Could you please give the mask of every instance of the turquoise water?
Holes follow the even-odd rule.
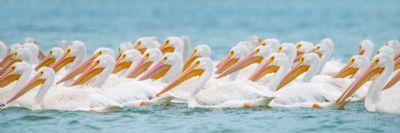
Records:
[[[42,48],[49,49],[63,39],[70,40],[76,39],[84,41],[91,52],[100,46],[115,48],[122,42],[132,41],[141,36],[158,36],[161,40],[172,35],[189,35],[193,44],[207,43],[212,47],[214,59],[219,59],[236,42],[254,34],[266,38],[274,37],[285,42],[296,42],[302,40],[306,40],[315,42],[324,37],[330,37],[336,42],[335,57],[346,59],[356,52],[356,43],[365,38],[369,38],[378,46],[390,39],[400,39],[400,5],[398,0],[373,1],[369,0],[337,1],[317,0],[306,1],[298,0],[263,1],[226,0],[216,1],[151,0],[147,1],[109,1],[79,0],[60,1],[30,0],[0,0],[0,39],[8,44],[14,43],[22,40],[27,36],[36,37]],[[160,106],[141,108],[128,108],[112,113],[67,112],[57,111],[34,111],[18,108],[10,108],[0,112],[0,132],[71,132],[75,131],[86,132],[111,132],[152,131],[159,130],[173,132],[229,132],[233,131],[306,132],[337,132],[341,131],[354,132],[399,132],[400,116],[366,112],[361,103],[353,103],[346,106],[346,110],[283,109],[279,108],[233,109],[189,109],[182,105]]]

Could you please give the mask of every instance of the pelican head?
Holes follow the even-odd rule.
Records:
[[[19,62],[14,64],[4,72],[5,73],[0,76],[0,82],[1,80],[0,86],[1,88],[6,86],[14,82],[14,81],[21,80],[19,79],[23,80],[21,81],[24,82],[28,79],[20,79],[22,78],[26,78],[31,75],[30,74],[32,70],[32,68],[30,64],[26,62],[22,61],[24,62]]]
[[[134,44],[134,48],[136,49],[143,54],[147,49],[156,48],[158,48],[160,46],[159,42],[158,42],[156,37],[142,37],[138,39]]]
[[[373,92],[375,93],[379,93],[384,87],[384,83],[386,82],[390,75],[389,75],[393,70],[393,57],[389,55],[382,53],[377,55],[371,60],[371,61],[366,69],[361,75],[361,76],[354,81],[336,102],[336,105],[339,106],[345,104],[346,99],[352,95],[356,91],[364,84],[368,81],[372,79],[374,80],[372,84],[371,85],[370,89],[376,89],[378,87],[379,92]],[[369,99],[367,95],[366,99],[366,106],[367,110],[369,110],[367,105],[369,101],[367,101]],[[369,95],[370,91],[369,89],[368,95]]]
[[[133,44],[129,42],[125,42],[121,43],[118,49],[118,54],[117,58],[118,58],[126,51],[133,48]]]
[[[155,95],[159,96],[164,93],[170,90],[189,79],[196,77],[198,77],[200,78],[198,84],[199,85],[204,85],[206,81],[210,78],[213,70],[213,64],[211,59],[210,58],[202,57],[203,58],[198,58],[190,67],[181,74],[174,80],[163,89]],[[198,93],[195,91],[197,91],[201,88],[197,87],[199,88],[196,88],[194,93],[192,94]]]
[[[34,52],[33,54],[39,58],[39,59],[43,59],[45,56],[44,52],[40,49],[39,49],[38,45],[40,44],[32,37],[26,37],[25,40],[24,45],[28,45],[32,44],[36,47],[31,46],[29,47],[34,48],[32,52]]]
[[[322,56],[325,56],[323,55],[327,56],[328,52],[330,52],[332,50],[333,44],[331,40],[330,39],[328,40],[324,40],[317,44],[314,48],[310,50],[310,52],[314,52],[314,53],[318,54],[318,56],[322,58]]]
[[[43,67],[38,70],[38,71],[31,79],[19,88],[18,87],[17,92],[12,95],[6,102],[6,104],[8,104],[12,102],[31,90],[36,87],[40,85],[41,87],[39,90],[35,99],[36,102],[40,102],[43,98],[52,84],[53,84],[55,76],[55,73],[53,69],[47,67]]]
[[[272,52],[271,48],[267,46],[259,46],[256,48],[249,54],[235,63],[230,67],[225,67],[221,70],[223,70],[223,72],[215,78],[221,78],[235,72],[244,68],[250,65],[257,63],[261,63],[261,62],[265,57],[269,56]],[[219,69],[221,69],[220,67]]]
[[[32,37],[26,37],[24,41],[24,43],[32,43],[36,45],[39,43]]]
[[[46,66],[47,67],[51,66],[56,60],[58,58],[62,56],[64,52],[62,48],[56,47],[55,47],[51,49],[46,57],[36,66],[35,70],[37,70],[42,67]]]
[[[216,73],[216,74],[220,74],[221,73],[228,68],[229,68],[235,64],[241,59],[239,58],[244,58],[249,52],[247,48],[242,45],[236,45],[230,50],[229,54],[222,59],[216,67],[217,68]]]
[[[70,45],[71,47],[71,43],[65,40],[63,40],[59,42],[61,43],[57,44],[59,45],[57,46],[63,50],[66,50]]]
[[[279,40],[274,38],[269,38],[271,39],[265,39],[261,44],[261,46],[267,46],[271,48],[274,52],[277,51],[278,48],[280,44],[280,41]]]
[[[0,41],[0,62],[3,61],[3,60],[7,55],[8,54],[7,47],[4,42]]]
[[[302,81],[305,82],[309,82],[311,79],[316,73],[316,68],[317,68],[320,61],[320,60],[317,54],[315,53],[306,53],[308,54],[304,54],[296,65],[296,66],[291,69],[284,77],[284,78],[280,83],[277,89],[281,89],[281,88],[289,83],[295,79],[300,75],[306,72],[308,73],[303,77]]]
[[[396,59],[399,58],[400,54],[400,41],[398,40],[389,40],[385,45],[390,47],[393,48],[394,54],[395,54],[394,58]]]
[[[249,78],[249,80],[254,81],[254,82],[257,81],[267,74],[274,73],[276,73],[281,67],[285,69],[287,69],[291,66],[288,66],[290,63],[286,54],[282,53],[274,53],[269,56],[269,57],[264,59],[262,63],[260,65],[255,72],[253,72]],[[284,68],[285,67],[287,68]]]
[[[139,62],[131,71],[127,73],[126,77],[131,78],[135,78],[137,77],[147,70],[153,63],[158,61],[162,58],[162,54],[160,50],[158,49],[148,49],[144,54],[142,58],[141,58]]]
[[[255,35],[252,35],[248,37],[247,40],[250,46],[248,47],[250,48],[254,48],[260,45],[263,41],[259,36]]]
[[[337,78],[344,78],[351,75],[355,77],[356,78],[358,77],[360,72],[361,72],[365,69],[369,62],[369,60],[366,56],[360,55],[354,55],[348,62],[345,67],[342,68],[337,74],[332,77]]]
[[[83,71],[81,75],[80,75],[73,81],[72,86],[79,85],[81,85],[87,83],[92,86],[97,87],[101,87],[107,79],[108,77],[112,72],[112,71],[114,68],[115,61],[113,56],[107,54],[103,54],[105,55],[98,56],[88,67],[85,71]]]
[[[18,51],[13,53],[13,54],[10,58],[4,65],[3,69],[0,72],[0,74],[3,74],[5,70],[9,69],[12,65],[18,62],[26,61],[26,62],[30,63],[32,55],[30,51],[28,50],[30,49],[25,48],[21,48],[17,50]]]
[[[79,74],[80,74],[90,66],[93,62],[95,60],[99,57],[104,55],[108,55],[109,56],[114,57],[113,54],[114,56],[113,50],[109,48],[98,48],[90,57],[83,62],[78,65],[74,66],[71,70],[69,70],[67,74],[62,78],[58,81],[57,80],[57,84],[68,80],[71,79]],[[115,61],[116,60],[112,61],[115,62]],[[114,62],[113,66],[115,64]]]
[[[314,46],[315,45],[311,42],[305,41],[301,41],[297,43],[296,43],[295,47],[296,47],[297,52],[296,56],[300,56],[302,55],[313,48]]]
[[[161,47],[160,48],[160,49],[163,54],[172,52],[183,53],[184,42],[181,38],[177,37],[168,37],[163,43]]]
[[[6,55],[3,59],[0,64],[0,68],[3,68],[10,63],[13,59],[14,57],[15,59],[15,52],[16,54],[18,50],[22,48],[22,45],[18,43],[15,43],[11,45],[8,49],[8,51]]]
[[[180,75],[180,70],[181,70],[183,66],[182,61],[182,57],[180,54],[176,53],[167,53],[167,55],[166,53],[161,61],[160,61],[144,74],[139,80],[143,80],[150,79],[157,80],[163,77],[164,77],[166,83],[167,82],[173,78],[175,78],[179,73]],[[175,71],[173,74],[172,71]],[[165,79],[165,78],[169,78],[170,79]]]
[[[366,39],[366,40],[361,41],[358,47],[358,55],[363,55],[368,57],[369,59],[370,57],[371,56],[373,52],[374,46],[373,42],[370,40]]]
[[[86,47],[84,43],[80,41],[73,41],[71,46],[70,46],[65,50],[63,55],[57,59],[55,63],[51,66],[54,70],[56,72],[58,71],[67,65],[71,63],[73,63],[73,65],[75,65],[79,64],[82,60],[83,57],[86,56]]]
[[[282,52],[282,53],[286,54],[289,60],[289,61],[293,62],[296,56],[296,49],[294,44],[290,43],[283,43],[279,46],[278,51],[278,52]]]
[[[117,73],[121,71],[129,68],[133,63],[138,61],[142,56],[140,52],[138,50],[134,49],[130,49],[122,53],[121,56],[118,57],[116,62],[115,67],[113,71],[113,73]]]
[[[209,46],[204,44],[200,45],[199,45],[195,47],[190,57],[185,61],[184,66],[182,71],[186,70],[195,60],[201,57],[210,57],[211,55],[211,50]]]

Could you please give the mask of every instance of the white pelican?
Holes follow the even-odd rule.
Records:
[[[181,39],[183,38],[172,36],[174,37],[168,37],[163,43],[160,48],[160,49],[163,54],[167,53],[174,52],[178,53],[182,55],[183,59],[186,59],[187,56],[189,51],[189,44],[185,43],[184,39]]]
[[[64,51],[64,53],[61,57],[57,58],[56,62],[51,66],[54,70],[56,72],[57,72],[66,66],[66,69],[69,69],[81,63],[84,59],[86,55],[86,47],[84,43],[80,41],[73,41],[71,45]]]
[[[221,78],[227,75],[235,72],[241,69],[243,69],[253,64],[259,64],[264,58],[268,56],[272,53],[272,49],[268,46],[259,46],[255,49],[249,54],[246,57],[238,59],[237,58],[233,58],[234,53],[232,53],[225,58],[221,64],[220,68],[218,68],[216,73],[218,74],[219,72],[218,70],[224,71],[217,76],[217,78]],[[254,67],[253,69],[248,70],[250,71],[254,71]],[[228,63],[223,63],[226,62]]]
[[[252,50],[259,46],[263,41],[260,37],[255,35],[252,35],[247,38],[248,46],[247,48],[250,50]]]
[[[29,63],[32,64],[31,61],[32,61],[31,59],[32,55],[29,49],[27,48],[21,48],[19,49],[15,52],[13,54],[9,60],[7,60],[7,62],[3,65],[5,65],[0,72],[0,76],[2,74],[14,64],[18,62],[24,61]]]
[[[314,48],[307,52],[314,52],[318,54],[321,59],[319,66],[317,70],[317,74],[327,75],[331,76],[336,74],[344,65],[344,64],[339,61],[341,60],[338,60],[332,59],[332,55],[334,46],[333,42],[331,39],[327,38],[328,39],[322,39]],[[297,59],[301,58],[301,56],[300,55]]]
[[[123,44],[122,42],[118,48],[118,52],[117,50],[118,54],[117,58],[119,58],[124,52],[128,50],[133,49],[133,44],[129,42],[123,42]]]
[[[64,52],[62,48],[56,47],[55,47],[51,49],[48,54],[35,68],[35,70],[39,70],[38,69],[45,66],[48,67],[55,63],[56,59],[62,56]]]
[[[199,79],[194,84],[193,89],[190,90],[188,98],[188,107],[192,108],[196,107],[211,108],[231,108],[246,107],[263,106],[267,106],[270,101],[276,96],[267,89],[258,89],[264,87],[258,86],[257,87],[240,82],[228,82],[222,83],[215,85],[205,85],[211,77],[213,72],[213,67],[212,60],[208,58],[199,58],[185,71],[177,78],[169,84],[163,89],[157,93],[157,97],[168,91],[174,88],[189,79],[194,78]],[[203,87],[208,86],[207,89]]]
[[[234,46],[230,51],[228,55],[222,60],[220,62],[216,68],[215,74],[220,74],[224,72],[226,70],[230,68],[235,65],[235,64],[239,62],[239,60],[243,60],[244,57],[248,55],[249,51],[244,46],[238,45],[239,46]],[[231,81],[235,80],[240,72],[234,72],[236,73],[231,72],[234,74],[230,74],[229,79]],[[218,78],[221,78],[229,74],[220,75],[222,76]]]
[[[143,54],[147,49],[158,48],[160,47],[160,43],[158,41],[156,37],[142,37],[136,40],[138,41],[135,42],[133,47]]]
[[[71,42],[65,41],[67,40],[63,40],[59,42],[61,43],[57,44],[59,45],[57,46],[63,50],[66,50],[70,45],[71,47]]]
[[[386,82],[393,71],[393,57],[385,54],[377,54],[373,59],[368,67],[360,77],[352,83],[336,102],[332,103],[316,103],[312,105],[315,107],[321,107],[333,108],[338,109],[336,108],[342,109],[346,103],[346,99],[352,95],[356,91],[364,84],[369,80],[373,80],[371,85],[365,98],[364,106],[367,111],[374,112],[380,112],[396,114],[400,113],[400,101],[398,96],[400,93],[400,88],[391,88],[385,91],[382,91]]]
[[[363,55],[367,57],[367,58],[371,58],[372,54],[373,54],[374,46],[373,42],[370,40],[366,39],[366,40],[361,41],[358,47],[358,55]]]
[[[311,42],[305,41],[301,41],[297,43],[296,44],[295,46],[297,51],[296,56],[300,56],[312,49],[314,46],[315,45]]]
[[[45,67],[42,67],[30,80],[20,87],[16,89],[4,103],[0,105],[0,109],[10,106],[17,105],[28,108],[36,110],[61,110],[76,111],[74,110],[106,112],[113,110],[115,107],[119,107],[120,105],[114,102],[99,94],[95,89],[89,88],[81,88],[83,89],[76,88],[53,86],[55,78],[55,73],[53,69]],[[38,86],[40,86],[36,92],[37,93],[27,93]],[[49,89],[52,87],[53,89]]]
[[[273,77],[273,78],[272,82],[267,83],[270,91],[276,91],[277,88],[280,83],[284,77],[284,75],[288,72],[291,67],[291,62],[288,58],[286,54],[282,53],[274,53],[269,56],[269,57],[264,59],[263,61],[257,69],[257,70],[253,72],[249,78],[250,81],[256,82],[266,75],[272,73],[276,73]]]
[[[183,71],[187,69],[197,58],[204,57],[210,57],[211,55],[211,49],[208,45],[204,44],[202,44],[197,46],[196,46],[193,50],[192,54],[187,58],[184,64]]]
[[[318,67],[319,63],[319,58],[317,54],[313,53],[308,53],[303,55],[298,64],[289,71],[278,85],[276,94],[280,96],[272,100],[270,106],[287,107],[300,107],[307,106],[306,102],[307,103],[314,102],[334,101],[341,93],[337,87],[328,83],[318,82],[310,82],[313,77],[317,72]],[[290,84],[288,83],[292,81],[299,75],[307,71],[307,72],[303,77],[300,82],[295,82]]]
[[[26,82],[29,78],[31,74],[32,70],[32,66],[29,63],[25,62],[19,62],[14,64],[4,73],[4,74],[0,76],[0,82],[1,80],[0,87],[0,99],[1,101],[5,100],[6,96],[5,94],[22,86],[22,84]]]
[[[6,55],[0,64],[0,68],[3,68],[3,70],[5,66],[11,61],[12,61],[12,57],[16,55],[15,54],[21,47],[22,49],[22,45],[18,43],[14,43],[16,44],[12,44],[8,49],[8,51]]]
[[[25,39],[24,46],[28,44],[28,45],[33,44],[37,47],[35,48],[31,46],[28,46],[34,48],[32,49],[31,49],[33,53],[33,55],[37,56],[37,59],[38,57],[41,61],[45,56],[45,55],[43,51],[39,48],[39,44],[34,38],[30,37],[26,37]],[[36,50],[37,48],[37,52]]]
[[[169,83],[174,79],[182,72],[183,66],[182,58],[180,54],[176,53],[169,53],[165,54],[162,60],[161,60],[155,65],[143,74],[144,75],[140,77],[139,80],[140,81],[148,79],[157,80],[161,78],[161,82],[165,83]]]
[[[72,78],[81,73],[88,68],[89,64],[90,64],[98,57],[103,55],[107,55],[114,56],[114,53],[112,49],[108,48],[98,48],[90,57],[83,62],[78,65],[77,65],[72,68],[60,79],[55,83],[58,84],[67,81],[65,85],[70,85]]]
[[[245,41],[241,41],[239,42],[233,47],[232,47],[227,56],[226,56],[222,59],[220,61],[216,66],[217,70],[217,75],[219,72],[219,68],[221,68],[222,63],[227,63],[227,61],[229,61],[231,57],[229,56],[233,56],[230,54],[232,54],[232,50],[237,49],[242,49],[244,52],[247,51],[246,54],[246,55],[240,55],[242,56],[246,56],[249,52],[249,51],[253,51],[252,50],[248,48],[247,44],[249,43]],[[237,61],[236,59],[234,60],[230,60],[233,61]],[[238,57],[237,59],[239,59]]]
[[[332,77],[337,78],[344,78],[350,76],[354,78],[358,78],[361,74],[366,68],[369,62],[369,58],[368,60],[367,56],[359,55],[354,55],[348,62],[346,66],[344,67],[337,73]]]
[[[2,62],[4,60],[8,53],[8,49],[6,45],[1,41],[0,42],[0,62]],[[1,65],[0,67],[1,69]]]
[[[393,56],[396,61],[400,56],[400,41],[398,40],[389,40],[385,45],[390,47],[393,48],[393,49],[395,56]]]
[[[295,60],[296,56],[297,52],[296,54],[296,49],[294,44],[290,43],[282,43],[278,48],[278,52],[282,52],[282,53],[286,54],[287,57],[289,61],[293,62]]]
[[[127,69],[135,65],[131,65],[138,63],[138,62],[142,57],[141,53],[137,50],[135,49],[131,49],[122,53],[120,57],[118,58],[117,59],[114,70],[113,71],[114,75],[116,73],[120,76],[124,75],[126,73]]]
[[[274,51],[272,52],[276,52],[277,51],[280,44],[280,41],[274,38],[270,38],[268,39],[264,39],[266,40],[262,41],[261,46],[268,46]],[[250,49],[248,50],[252,50],[254,49]]]
[[[129,78],[135,78],[139,76],[143,73],[153,65],[156,63],[153,63],[158,61],[162,58],[162,54],[160,50],[158,49],[148,49],[144,54],[141,60],[137,64],[130,68],[124,76],[124,77]]]

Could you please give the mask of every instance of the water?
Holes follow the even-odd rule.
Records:
[[[35,0],[0,0],[0,39],[8,44],[21,41],[27,36],[32,36],[38,39],[43,49],[49,49],[57,44],[61,39],[72,40],[82,40],[87,44],[90,52],[101,46],[117,49],[118,44],[127,41],[133,41],[141,36],[158,36],[160,40],[172,35],[189,35],[193,44],[206,43],[212,47],[214,60],[222,57],[234,43],[254,34],[266,38],[275,37],[284,42],[294,42],[305,40],[316,42],[322,38],[329,37],[335,41],[336,48],[334,54],[336,58],[346,59],[356,52],[356,43],[365,38],[370,38],[379,47],[386,41],[390,39],[400,39],[400,3],[396,0],[377,1],[367,0],[340,1],[317,0],[308,1],[294,0],[266,1],[246,1],[242,0],[234,1],[223,0],[219,1],[148,0],[144,1],[103,1],[81,0],[57,1]],[[399,130],[400,116],[366,112],[360,102],[347,105],[345,111],[302,109],[274,109],[268,108],[246,109],[189,109],[182,105],[160,106],[141,108],[131,108],[123,109],[117,112],[109,113],[70,112],[54,111],[34,111],[18,108],[11,108],[0,112],[0,132],[28,132],[32,131],[41,132],[71,132],[75,131],[86,132],[112,132],[151,131],[158,130],[174,132],[178,131],[187,132],[229,132],[233,131],[308,132],[334,131],[363,132],[394,132]]]

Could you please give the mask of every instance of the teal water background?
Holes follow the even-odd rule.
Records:
[[[204,43],[211,45],[214,59],[219,59],[238,41],[245,39],[250,35],[258,35],[263,38],[277,38],[283,42],[295,42],[303,40],[316,42],[325,37],[331,37],[335,43],[335,49],[334,56],[345,60],[356,52],[358,42],[366,38],[371,39],[379,48],[387,39],[400,39],[400,1],[396,0],[375,1],[371,0],[339,0],[335,1],[321,0],[283,0],[271,1],[256,0],[248,1],[240,0],[194,1],[172,0],[142,0],[138,1],[118,0],[114,1],[98,0],[70,0],[66,1],[56,0],[0,0],[0,39],[9,45],[13,43],[22,41],[26,36],[32,36],[38,40],[42,48],[47,50],[56,45],[61,40],[82,40],[87,44],[90,53],[99,47],[110,47],[116,49],[121,42],[132,41],[142,36],[157,36],[161,40],[173,35],[188,35],[191,39],[193,45]],[[279,132],[398,132],[400,128],[400,116],[377,113],[369,113],[364,110],[362,103],[351,103],[343,111],[329,110],[265,108],[247,109],[189,109],[182,105],[160,106],[141,108],[126,108],[117,112],[109,113],[70,112],[54,111],[34,111],[18,108],[11,108],[0,112],[0,132],[87,132],[112,132],[153,131],[157,130],[173,132],[229,132],[233,131],[242,132],[246,131],[259,132]]]

